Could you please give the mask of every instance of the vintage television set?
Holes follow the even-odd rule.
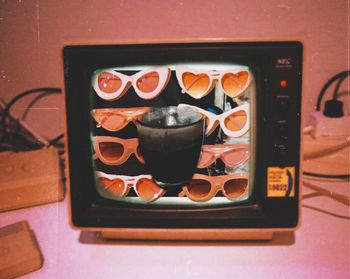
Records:
[[[67,178],[71,223],[73,227],[85,231],[100,231],[105,238],[134,239],[195,239],[199,240],[232,239],[271,239],[275,231],[291,231],[296,229],[299,223],[300,164],[302,55],[302,44],[296,41],[274,42],[229,42],[213,41],[166,43],[127,43],[104,45],[67,45],[63,49],[67,135]],[[205,136],[202,143],[199,160],[191,180],[184,186],[165,188],[152,178],[144,158],[144,149],[139,142],[137,126],[145,115],[156,108],[169,106],[187,108],[197,112],[206,122]],[[186,165],[188,158],[175,163],[171,160],[164,161],[161,171],[169,173]],[[181,152],[182,146],[178,146],[173,150],[164,150],[159,146],[158,152]]]

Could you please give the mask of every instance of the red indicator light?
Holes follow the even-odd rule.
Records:
[[[285,88],[287,85],[287,81],[285,80],[281,80],[280,82],[280,86],[283,88]]]

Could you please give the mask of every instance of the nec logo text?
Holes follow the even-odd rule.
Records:
[[[276,68],[291,68],[293,67],[292,62],[292,58],[279,58],[278,57],[277,62],[275,65]]]
[[[277,59],[277,64],[280,65],[291,65],[291,58],[279,58],[281,59]]]

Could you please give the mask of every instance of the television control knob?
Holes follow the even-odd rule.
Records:
[[[289,110],[290,103],[288,98],[278,98],[276,102],[276,108],[278,113],[279,119],[284,120],[282,119],[286,119],[288,114]]]
[[[284,144],[275,144],[274,148],[276,152],[278,155],[278,157],[285,157],[287,154],[287,150],[288,152],[287,146]]]
[[[275,126],[275,138],[277,143],[280,144],[286,144],[288,137],[288,127],[286,123],[280,123]]]

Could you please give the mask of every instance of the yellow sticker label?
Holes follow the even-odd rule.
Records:
[[[270,197],[286,197],[286,198],[295,196],[295,167],[286,167],[282,168],[278,167],[268,167],[267,196]]]

